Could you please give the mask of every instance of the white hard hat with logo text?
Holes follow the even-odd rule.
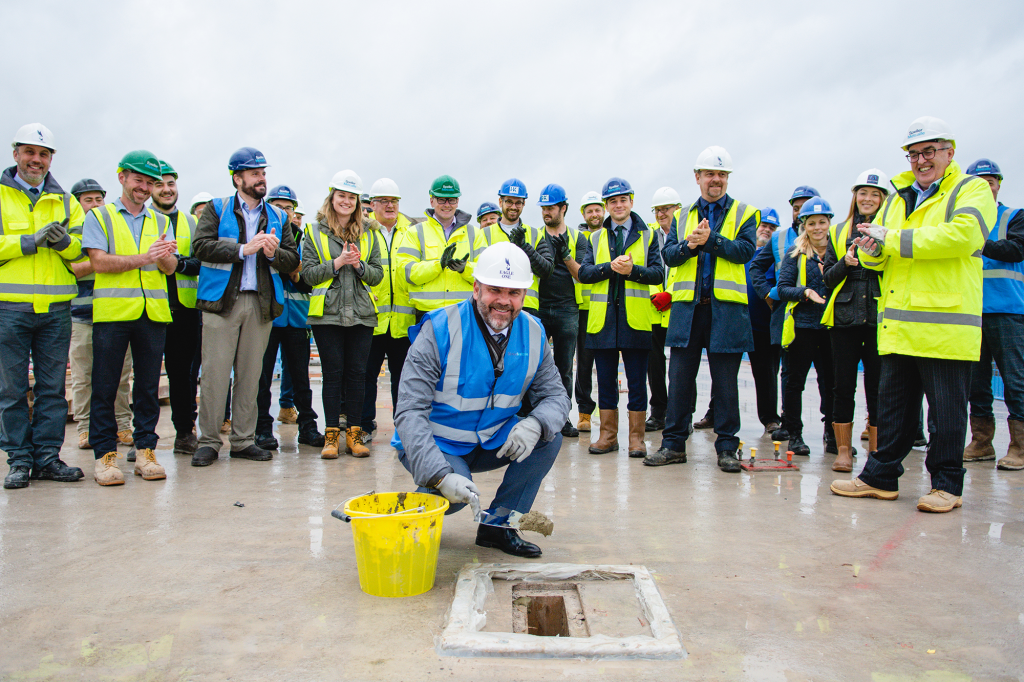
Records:
[[[474,270],[474,278],[482,284],[505,288],[525,289],[531,286],[534,280],[529,258],[523,250],[509,242],[499,242],[488,247],[481,253]]]

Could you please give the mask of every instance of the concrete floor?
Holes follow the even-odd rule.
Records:
[[[915,511],[916,498],[929,489],[921,450],[910,455],[897,502],[842,499],[829,494],[831,458],[822,458],[816,410],[804,409],[813,454],[798,473],[725,475],[716,468],[709,434],[702,431],[690,439],[690,463],[655,469],[620,453],[596,457],[586,453],[587,439],[567,440],[535,506],[555,521],[555,535],[538,541],[548,562],[643,564],[653,572],[690,657],[681,661],[573,661],[440,658],[433,649],[462,564],[510,560],[508,556],[474,546],[475,526],[466,512],[446,518],[435,588],[423,596],[392,600],[367,596],[359,590],[350,527],[329,517],[335,504],[368,490],[405,491],[415,487],[387,444],[392,426],[385,417],[369,459],[322,461],[314,449],[296,446],[294,425],[280,427],[281,453],[268,463],[222,460],[200,470],[171,454],[170,408],[163,408],[159,457],[169,473],[166,481],[146,482],[130,474],[124,487],[100,488],[91,479],[92,452],[77,451],[74,425],[69,425],[63,459],[86,470],[86,480],[75,484],[40,483],[0,495],[0,680],[555,680],[850,680],[944,682],[967,680],[1024,680],[1024,518],[1024,473],[998,472],[990,463],[970,466],[962,509],[940,516]],[[745,441],[771,451],[757,426],[749,367],[740,369]],[[501,479],[498,472],[477,477],[486,501]],[[1008,437],[1002,420],[995,446],[1004,453]],[[700,376],[702,400],[709,390],[706,366]],[[626,444],[624,398],[619,442]],[[658,447],[660,434],[649,434],[648,446]]]

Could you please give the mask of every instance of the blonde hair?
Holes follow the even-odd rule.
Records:
[[[316,216],[317,221],[326,224],[333,234],[344,241],[357,243],[362,235],[364,227],[362,208],[360,197],[356,194],[355,210],[343,226],[342,219],[333,206],[333,200],[336,192],[343,190],[332,189],[325,199]]]
[[[799,254],[803,254],[810,258],[816,253],[811,243],[805,227],[804,230],[794,241],[793,248],[790,253],[791,257],[797,258]],[[826,234],[826,249],[827,247],[828,234]],[[816,216],[808,216],[810,218]]]

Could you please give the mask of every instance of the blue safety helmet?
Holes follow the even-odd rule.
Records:
[[[774,208],[767,207],[761,211],[761,222],[770,224],[779,227],[780,223],[778,215]]]
[[[510,178],[503,183],[498,193],[498,197],[515,197],[525,199],[528,197],[526,186],[522,181],[516,178]]]
[[[829,203],[825,200],[818,196],[812,196],[803,204],[798,215],[798,219],[802,224],[808,217],[816,215],[824,215],[830,218],[834,217],[834,213]]]
[[[296,194],[287,185],[278,185],[271,189],[266,198],[267,200],[280,199],[287,200],[297,204],[298,199]]]
[[[796,188],[793,193],[789,201],[791,205],[798,199],[820,196],[818,191],[814,188],[810,186],[803,185]]]
[[[630,194],[634,194],[633,190],[628,181],[617,177],[613,177],[604,184],[601,195],[602,199],[606,200],[614,196]]]
[[[234,152],[229,159],[228,168],[231,173],[242,170],[261,168],[265,168],[269,166],[262,152],[252,147],[242,147]]]
[[[967,174],[978,176],[995,176],[1001,181],[1003,177],[1001,170],[997,163],[989,159],[982,158],[969,165],[966,171]]]
[[[563,203],[567,203],[567,198],[566,193],[563,187],[557,184],[551,183],[542,189],[537,205],[542,206],[549,206]]]
[[[483,216],[491,213],[495,213],[500,214],[501,212],[498,206],[491,202],[484,202],[478,208],[476,216],[478,219],[483,217]]]

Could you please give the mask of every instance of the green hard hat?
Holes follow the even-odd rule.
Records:
[[[176,179],[178,178],[178,174],[170,164],[163,160],[159,160],[160,168],[160,172],[161,176],[166,175],[172,175]]]
[[[162,178],[161,170],[162,166],[161,163],[154,154],[146,150],[135,150],[126,154],[121,160],[118,165],[119,169],[123,169],[133,171],[153,178],[158,180]]]
[[[442,175],[435,179],[432,184],[430,190],[430,195],[435,197],[456,198],[461,196],[461,190],[458,182],[451,175]]]

